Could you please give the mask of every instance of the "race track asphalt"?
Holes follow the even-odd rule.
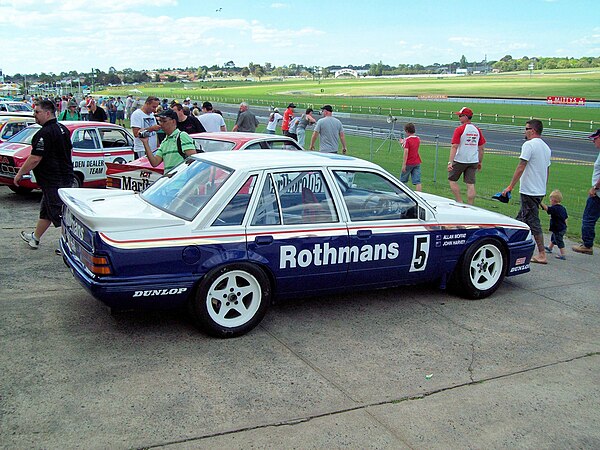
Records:
[[[507,279],[491,298],[471,302],[439,291],[436,286],[416,286],[286,302],[273,306],[260,326],[244,337],[228,340],[211,339],[194,328],[184,312],[131,312],[113,316],[82,289],[54,251],[60,230],[52,229],[44,236],[39,250],[31,250],[19,237],[20,230],[31,230],[37,218],[39,193],[21,197],[0,186],[0,448],[90,449],[151,448],[394,448],[600,448],[600,284],[599,257],[568,253],[566,262],[551,258],[547,266],[533,266],[531,273]]]

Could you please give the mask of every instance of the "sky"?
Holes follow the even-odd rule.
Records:
[[[417,0],[297,0],[291,1],[231,0],[0,0],[0,68],[5,74],[78,71],[89,73],[93,67],[107,72],[110,67],[140,69],[211,66],[233,61],[238,67],[269,62],[274,66],[301,64],[305,66],[358,65],[381,62],[389,65],[446,63],[460,60],[464,54],[468,61],[497,60],[510,53],[514,58],[538,56],[575,57],[600,56],[600,3],[596,0],[481,0],[477,1]]]

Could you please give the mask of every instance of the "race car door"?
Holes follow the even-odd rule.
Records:
[[[345,282],[348,267],[348,263],[340,258],[340,249],[348,247],[348,234],[346,226],[341,221],[331,196],[331,191],[322,172],[314,169],[306,170],[299,169],[280,172],[273,171],[266,174],[247,230],[249,258],[268,266],[275,276],[278,292],[287,294],[317,292],[321,292],[337,288]]]
[[[416,282],[429,277],[435,268],[436,248],[431,242],[431,238],[424,221],[419,219],[419,207],[416,201],[399,187],[381,174],[373,172],[351,170],[353,171],[335,171],[334,175],[348,212],[349,220],[348,226],[350,243],[348,280],[355,286],[374,285],[380,287],[397,284],[401,282]]]
[[[101,144],[104,151],[104,158],[105,162],[116,163],[122,164],[134,160],[133,143],[133,138],[124,130],[119,128],[105,127],[107,128],[102,127],[98,129]]]

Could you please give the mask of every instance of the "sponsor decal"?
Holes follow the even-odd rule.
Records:
[[[510,273],[514,273],[530,269],[530,264],[526,264],[524,265],[516,266],[512,268],[511,267]]]
[[[395,259],[399,256],[398,243],[393,243],[387,244],[377,244],[373,245],[367,244],[359,246],[330,247],[328,243],[320,244],[315,244],[312,249],[304,249],[299,252],[294,245],[284,245],[280,247],[280,269],[314,266],[320,266],[336,264],[343,264],[351,262],[364,262],[382,260],[390,260]]]
[[[158,296],[177,295],[181,294],[189,288],[172,288],[170,289],[164,289],[148,290],[134,291],[133,297],[143,297]]]
[[[148,187],[151,183],[149,179],[145,178],[141,180],[137,180],[129,176],[121,176],[122,183],[121,184],[123,190],[134,190],[132,191],[140,192]]]
[[[526,259],[526,257],[520,257],[522,258],[517,258],[515,262],[515,265],[523,265],[525,263]]]
[[[442,240],[443,240],[442,245],[444,247],[448,246],[463,245],[466,243],[466,233],[454,233],[456,234],[443,235]]]

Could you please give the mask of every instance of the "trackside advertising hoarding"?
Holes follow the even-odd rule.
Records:
[[[579,97],[571,97],[551,96],[547,96],[547,103],[550,104],[573,105],[585,105],[585,98]]]

